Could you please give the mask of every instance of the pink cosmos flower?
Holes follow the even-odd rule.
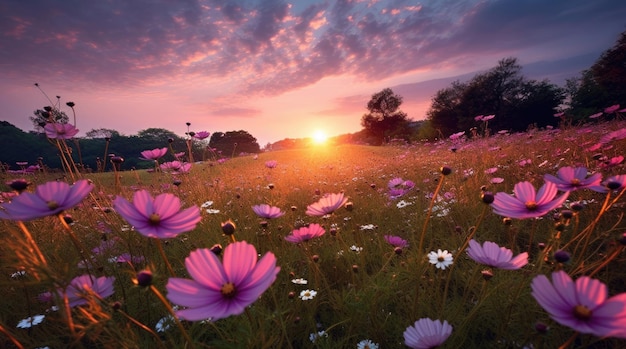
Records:
[[[593,114],[589,116],[590,119],[594,119],[598,118],[604,114],[602,112],[598,112],[598,113]]]
[[[266,161],[265,164],[266,167],[271,169],[276,167],[277,165],[277,161],[275,160],[268,160],[270,161]]]
[[[624,139],[626,138],[626,128],[622,128],[615,131],[613,131],[607,134],[600,139],[599,143],[604,144],[610,143],[610,142],[619,140]]]
[[[565,191],[574,191],[580,189],[590,189],[597,192],[606,192],[605,188],[600,185],[602,175],[599,173],[595,173],[588,177],[587,178],[588,170],[584,167],[561,167],[557,173],[557,177],[550,174],[545,174],[543,179],[556,184],[558,190]]]
[[[272,206],[265,204],[262,204],[258,205],[252,206],[252,209],[259,217],[267,219],[272,219],[280,217],[284,215],[285,214],[284,212],[280,210],[280,208]]]
[[[63,211],[72,208],[81,202],[91,191],[94,187],[92,183],[87,180],[79,180],[71,186],[64,182],[53,181],[37,186],[34,193],[25,192],[18,196],[14,197],[10,203],[0,205],[0,219],[5,219],[27,221],[47,216],[58,214]]]
[[[102,277],[96,278],[93,276],[87,274],[75,277],[65,291],[67,295],[70,308],[88,303],[88,298],[95,296],[98,298],[105,298],[111,296],[114,292],[113,284],[115,280],[115,277]],[[63,290],[58,290],[57,292],[60,297],[63,297]]]
[[[469,243],[467,253],[470,257],[472,259],[478,263],[501,269],[510,270],[517,270],[524,266],[528,263],[528,253],[524,252],[513,258],[513,254],[512,251],[504,247],[499,247],[496,243],[488,241],[484,242],[482,246],[479,243],[472,239]]]
[[[317,202],[307,206],[306,214],[310,216],[323,216],[331,213],[338,209],[346,203],[349,199],[342,193],[327,194],[323,197]]]
[[[181,203],[179,198],[172,194],[168,193],[160,194],[154,200],[147,190],[141,190],[134,193],[133,199],[133,203],[131,203],[119,195],[113,202],[114,209],[135,228],[138,232],[147,237],[160,238],[172,238],[181,233],[193,230],[201,219],[199,207],[193,206],[181,211]]]
[[[200,140],[202,140],[208,138],[210,135],[210,133],[206,131],[201,131],[194,134],[193,138]]]
[[[166,162],[160,165],[161,170],[173,173],[173,174],[184,173],[188,173],[190,170],[192,165],[193,164],[184,162],[176,161],[172,161],[170,162]]]
[[[501,192],[496,193],[492,205],[494,213],[505,217],[521,219],[541,217],[550,211],[561,206],[568,196],[570,192],[567,192],[555,199],[558,190],[555,183],[550,182],[546,182],[537,193],[530,182],[518,182],[514,187],[514,196]]]
[[[616,166],[620,164],[624,161],[624,156],[620,155],[613,157],[612,158],[605,161],[600,165],[605,169],[611,168]]]
[[[602,184],[603,186],[611,190],[623,190],[626,186],[626,175],[618,175],[607,178],[604,182],[603,180]]]
[[[74,137],[74,136],[80,131],[73,126],[75,125],[68,124],[52,123],[48,123],[43,127],[47,137],[51,139],[70,139]]]
[[[255,302],[275,280],[280,268],[276,266],[276,258],[273,253],[268,252],[257,262],[258,255],[254,246],[244,241],[228,244],[223,253],[223,264],[210,249],[199,249],[191,252],[184,262],[192,280],[180,278],[170,278],[166,285],[167,297],[171,302],[188,308],[176,311],[178,317],[185,320],[194,321],[209,319],[213,321],[242,313],[246,307]]]
[[[141,158],[147,160],[156,160],[160,158],[166,154],[168,150],[165,146],[164,148],[158,148],[151,150],[146,150],[141,152]]]
[[[598,337],[611,337],[626,338],[626,293],[621,293],[608,299],[607,286],[598,280],[583,276],[579,278],[574,282],[566,272],[562,271],[552,272],[552,284],[545,275],[536,276],[531,283],[532,295],[542,307],[549,313],[550,317],[560,324],[571,328],[582,333],[592,334]]]
[[[291,234],[285,237],[286,241],[294,243],[300,243],[314,238],[319,237],[325,234],[325,230],[321,225],[317,224],[311,224],[308,226],[302,227],[298,229],[292,231]]]
[[[445,319],[443,323],[439,320],[432,320],[429,318],[421,318],[415,322],[413,326],[407,327],[403,335],[405,341],[405,345],[413,349],[429,349],[438,347],[445,342],[452,332],[453,328]]]
[[[604,109],[604,113],[609,114],[613,113],[619,110],[621,105],[617,104],[615,105],[614,105],[607,107]]]
[[[415,184],[413,181],[408,180],[404,180],[398,176],[397,178],[391,179],[388,183],[389,192],[388,194],[391,199],[395,199],[407,194],[410,190],[414,188]]]
[[[384,238],[386,242],[395,247],[406,248],[409,244],[407,240],[405,240],[398,236],[388,235],[384,235]]]

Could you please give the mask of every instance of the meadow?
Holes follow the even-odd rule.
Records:
[[[447,325],[423,336],[432,336],[412,346],[452,348],[626,348],[626,268],[626,224],[623,220],[625,187],[623,157],[626,152],[626,122],[613,120],[574,127],[472,137],[380,147],[331,144],[196,163],[185,173],[134,171],[60,174],[38,172],[26,175],[3,173],[5,211],[0,222],[0,345],[13,348],[404,348],[406,330],[420,319],[445,320],[453,330],[445,337]],[[223,263],[228,273],[235,273],[257,258],[239,258],[234,252],[244,241],[253,246],[263,267],[273,254],[276,267],[252,282],[264,283],[241,309],[191,320],[198,312],[185,312],[176,293],[185,287],[197,291],[197,286],[180,281],[177,288],[171,279],[192,279],[203,273],[210,281],[221,271],[184,263],[193,251],[208,251]],[[555,176],[565,167],[584,168],[584,178],[602,177],[587,187],[581,177],[571,191],[558,190],[557,198],[567,194],[567,199],[537,217],[509,218],[493,211],[504,193],[511,194],[518,183],[527,181],[537,190],[546,183],[545,175]],[[9,193],[17,178],[31,183],[21,195],[51,181],[72,183],[87,178],[93,187],[78,204],[50,216],[12,219],[8,208],[17,197]],[[180,210],[198,208],[200,221],[181,220],[191,229],[165,237],[145,236],[145,232],[164,222],[165,217],[149,216],[146,227],[129,224],[126,203],[139,201],[135,193],[144,191],[154,197],[167,193],[180,200]],[[532,287],[544,274],[556,287],[570,290],[565,282],[557,285],[557,271],[564,271],[577,282],[578,300],[567,325],[568,314],[555,314],[539,305]],[[478,243],[492,242],[516,255],[528,253],[527,263],[507,264],[512,259],[491,254],[494,263],[479,263],[467,253]],[[217,285],[225,303],[243,294],[242,280]],[[588,303],[604,303],[600,282],[607,286],[613,312],[596,310]],[[318,223],[324,231],[292,243],[286,237],[310,230]],[[319,215],[310,214],[312,208],[324,208],[324,198],[338,199],[338,205]],[[610,320],[623,327],[621,331],[598,329],[595,324]],[[263,203],[280,211],[262,210],[260,217],[252,208]],[[85,287],[77,291],[72,281],[81,275]],[[543,201],[525,205],[532,213]]]

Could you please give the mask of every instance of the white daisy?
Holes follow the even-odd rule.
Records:
[[[352,245],[350,248],[350,250],[355,251],[353,252],[360,253],[363,249],[363,247],[357,247],[356,245]]]
[[[376,343],[375,343],[368,339],[365,339],[357,343],[357,349],[378,349],[379,347],[380,346]]]
[[[301,291],[301,292],[299,296],[302,300],[310,300],[314,298],[317,294],[317,291],[313,290],[307,290],[309,289]]]
[[[373,224],[366,224],[368,225],[364,225],[360,226],[360,230],[373,230],[377,227]]]
[[[292,279],[291,282],[295,284],[304,285],[308,284],[308,281],[302,278],[298,278],[296,279]]]
[[[25,328],[30,328],[39,324],[44,320],[45,316],[40,314],[41,315],[36,315],[21,320],[17,325],[18,328],[22,328],[27,329]]]
[[[399,208],[400,209],[413,204],[412,202],[408,202],[404,200],[399,201],[396,205],[398,209]]]
[[[453,259],[452,254],[445,250],[438,249],[437,252],[433,251],[428,254],[429,262],[435,265],[435,267],[444,270],[453,263]]]
[[[320,332],[310,334],[309,338],[312,343],[315,343],[319,338],[324,337],[328,337],[328,334],[324,331],[318,331]]]
[[[213,205],[214,202],[209,200],[209,201],[204,202],[201,206],[201,208],[207,208]]]
[[[220,213],[220,210],[214,209],[208,208],[210,209],[206,209],[206,212],[209,214],[215,214]]]

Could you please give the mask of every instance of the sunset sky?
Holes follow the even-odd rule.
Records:
[[[28,118],[35,109],[51,104],[34,85],[36,81],[54,102],[59,94],[64,111],[66,101],[76,102],[78,135],[95,128],[110,128],[129,136],[149,127],[165,128],[183,136],[189,121],[193,131],[223,132],[242,129],[251,133],[263,145],[286,138],[308,137],[319,129],[331,136],[361,130],[360,121],[371,95],[389,86],[405,100],[401,108],[414,120],[423,119],[433,94],[454,80],[471,78],[477,73],[494,67],[501,58],[516,57],[525,68],[526,77],[549,80],[560,85],[590,66],[626,29],[626,2],[622,0],[450,0],[402,1],[351,0],[337,1],[264,0],[236,1],[200,0],[113,0],[103,1],[63,0],[0,1],[0,118],[28,131],[33,128]]]

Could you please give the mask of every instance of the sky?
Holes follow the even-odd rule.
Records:
[[[0,118],[26,131],[34,129],[28,117],[37,109],[56,101],[60,95],[61,109],[71,115],[64,103],[74,101],[80,135],[92,129],[109,128],[130,136],[150,127],[165,128],[183,136],[189,121],[191,131],[223,132],[246,129],[262,145],[288,138],[310,137],[318,129],[330,136],[360,131],[360,120],[372,95],[388,86],[403,97],[402,109],[413,120],[424,119],[433,95],[456,79],[465,80],[496,66],[499,60],[515,56],[529,79],[548,80],[559,85],[592,65],[604,51],[613,46],[626,27],[626,1],[620,0],[405,0],[344,0],[340,1],[282,0],[225,1],[221,0],[28,0],[3,0],[0,7]]]

